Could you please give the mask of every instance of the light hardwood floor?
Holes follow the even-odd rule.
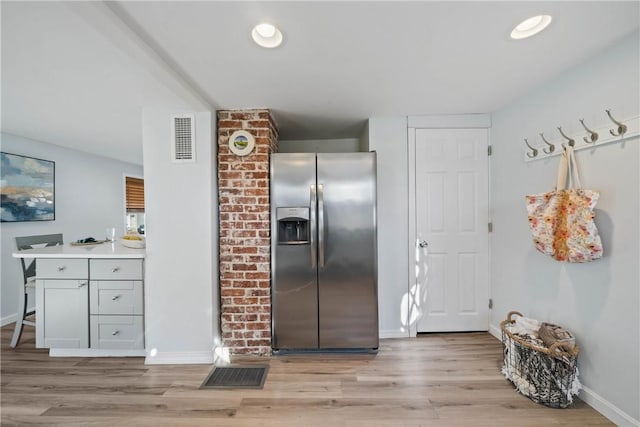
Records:
[[[501,358],[501,343],[487,333],[437,334],[421,336],[416,339],[383,339],[378,355],[350,354],[321,354],[276,356],[266,359],[244,359],[239,362],[268,363],[271,367],[263,390],[198,390],[212,367],[207,365],[144,365],[142,358],[49,358],[47,350],[36,349],[33,328],[27,327],[22,340],[16,350],[9,347],[12,329],[11,325],[1,329],[1,426],[24,425],[96,426],[100,425],[209,426],[552,426],[612,425],[605,418],[580,400],[569,409],[551,409],[533,402],[516,392],[511,384],[500,374]]]

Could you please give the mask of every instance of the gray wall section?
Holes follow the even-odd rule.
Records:
[[[124,175],[144,176],[142,166],[111,159],[3,133],[1,143],[1,151],[55,161],[55,197],[56,209],[54,221],[0,223],[1,238],[1,313],[2,325],[13,322],[15,318],[22,277],[19,261],[11,256],[15,249],[14,237],[29,235],[63,233],[65,243],[90,236],[100,239],[105,237],[105,229],[112,226],[116,228],[116,236],[121,236],[124,231]],[[30,297],[29,306],[33,306],[34,302]]]
[[[381,338],[409,336],[408,309],[409,278],[408,273],[408,221],[407,124],[406,117],[398,118],[370,118],[368,125],[368,149],[377,152],[377,163],[378,184],[377,188],[378,238],[378,277],[379,325]]]
[[[147,364],[188,363],[211,363],[213,359],[212,347],[219,343],[219,327],[217,225],[218,215],[216,177],[217,173],[215,148],[217,144],[214,117],[211,112],[195,112],[179,108],[160,106],[143,109],[142,118],[145,177],[147,249],[146,267],[145,320]],[[195,163],[171,163],[171,114],[195,113]]]
[[[596,221],[604,247],[604,258],[588,264],[562,264],[537,252],[531,241],[524,198],[526,194],[550,191],[554,185],[559,157],[527,163],[523,161],[524,137],[539,141],[538,134],[558,135],[556,127],[560,125],[571,134],[581,134],[580,118],[595,128],[610,124],[604,110],[608,108],[621,119],[640,113],[639,35],[636,33],[605,52],[570,70],[493,115],[492,142],[495,151],[492,160],[492,209],[493,223],[491,268],[493,307],[491,324],[496,329],[509,310],[516,309],[528,316],[562,325],[574,333],[582,349],[579,359],[580,378],[585,386],[636,420],[640,419],[639,324],[639,215],[639,138],[576,153],[584,187],[600,190],[601,194],[596,210]]]
[[[369,142],[369,126],[367,122],[367,126],[365,126],[358,142],[359,150],[365,152],[370,151]]]
[[[283,153],[294,153],[301,152],[314,153],[312,152],[321,153],[356,152],[360,151],[360,141],[354,137],[349,139],[310,140],[284,140],[278,141],[278,152]]]

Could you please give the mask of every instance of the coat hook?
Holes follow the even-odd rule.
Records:
[[[617,125],[617,128],[615,132],[612,128],[609,130],[611,135],[614,136],[623,136],[625,132],[626,133],[627,129],[627,126],[613,118],[611,114],[609,109],[605,110],[610,119]]]
[[[548,145],[548,150],[547,148],[543,148],[543,152],[547,154],[549,154],[553,153],[555,149],[555,145],[552,144],[546,140],[542,132],[540,135],[543,141]]]
[[[559,127],[557,128],[561,135],[568,141],[568,145],[572,147],[575,145],[575,140],[574,140],[566,135],[563,131],[561,127]]]
[[[584,142],[589,144],[590,143],[595,143],[598,139],[599,136],[598,133],[590,129],[585,125],[584,120],[585,119],[579,119],[580,122],[585,130],[589,133],[589,137],[583,137]]]
[[[538,150],[535,148],[530,146],[528,142],[527,138],[524,138],[525,144],[532,150],[532,154],[531,154],[528,152],[526,153],[528,157],[533,158],[537,156],[538,154]]]

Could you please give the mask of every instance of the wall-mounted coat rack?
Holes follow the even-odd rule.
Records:
[[[524,152],[524,158],[525,162],[537,160],[559,155],[563,152],[562,147],[567,145],[571,146],[576,150],[592,148],[616,142],[620,142],[640,136],[640,116],[629,117],[623,120],[617,120],[611,110],[605,110],[606,116],[608,116],[608,122],[602,124],[596,128],[592,128],[586,123],[584,119],[579,119],[584,132],[580,134],[572,135],[568,135],[561,126],[557,127],[557,133],[552,136],[541,133],[534,138],[524,138],[525,149]]]

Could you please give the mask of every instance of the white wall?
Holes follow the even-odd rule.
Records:
[[[278,141],[278,152],[283,153],[308,152],[325,153],[354,152],[359,152],[360,139],[352,138],[350,139],[339,139],[317,140],[282,140]]]
[[[378,190],[377,194],[378,232],[378,280],[379,326],[381,338],[409,336],[408,314],[408,293],[409,289],[408,266],[408,227],[407,122],[405,117],[397,118],[370,118],[368,124],[368,149],[377,153]]]
[[[2,325],[15,321],[22,277],[21,269],[18,260],[10,256],[15,250],[15,237],[29,235],[63,233],[65,243],[91,236],[99,239],[105,237],[105,228],[112,226],[116,227],[116,236],[121,236],[124,231],[124,195],[123,178],[124,174],[143,176],[142,166],[123,162],[13,135],[2,133],[1,151],[55,161],[55,221],[0,223],[1,239],[1,321]],[[30,297],[29,306],[33,305],[34,301]]]
[[[528,316],[563,325],[574,333],[581,348],[579,359],[580,379],[588,389],[584,399],[619,424],[637,423],[640,418],[640,374],[639,259],[640,255],[639,138],[622,143],[576,152],[584,186],[602,192],[596,211],[596,220],[605,250],[604,258],[588,264],[562,264],[537,252],[531,242],[524,199],[526,194],[548,191],[554,186],[558,157],[527,163],[523,161],[524,136],[539,142],[538,134],[557,135],[556,126],[560,125],[571,134],[582,134],[578,119],[584,118],[586,123],[596,128],[610,123],[604,111],[609,107],[619,119],[640,114],[639,34],[635,33],[601,54],[574,68],[493,115],[492,200],[494,231],[492,237],[492,295],[494,303],[491,324],[495,331],[509,310],[516,309]]]
[[[219,338],[219,320],[217,257],[217,189],[215,185],[216,168],[215,163],[215,123],[211,112],[197,112],[195,118],[196,163],[171,163],[171,114],[192,113],[181,108],[143,108],[143,153],[145,173],[147,252],[146,267],[146,363],[153,364],[188,363],[211,363],[213,359],[213,348]]]

